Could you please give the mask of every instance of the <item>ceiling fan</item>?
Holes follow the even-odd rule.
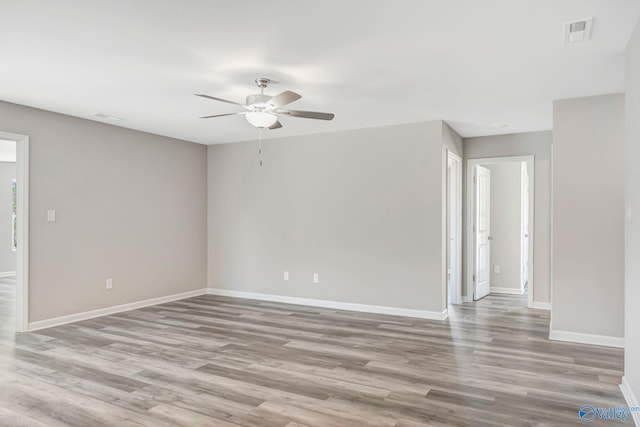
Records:
[[[244,115],[248,122],[255,127],[260,128],[277,129],[283,127],[278,118],[279,115],[284,115],[303,118],[325,120],[331,120],[335,117],[333,113],[327,113],[282,109],[280,108],[301,98],[301,95],[291,91],[286,91],[274,96],[265,95],[264,90],[272,81],[267,78],[258,78],[254,81],[260,89],[260,93],[247,96],[245,105],[232,101],[203,94],[195,94],[197,96],[227,103],[237,105],[243,107],[246,111],[200,117],[204,119],[234,115]]]

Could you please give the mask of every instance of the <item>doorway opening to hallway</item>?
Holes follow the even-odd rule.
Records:
[[[0,337],[10,336],[14,333],[15,323],[16,277],[17,231],[17,210],[16,199],[17,195],[16,166],[17,155],[16,148],[16,141],[0,139]]]
[[[466,293],[473,301],[477,301],[490,294],[520,296],[523,301],[527,300],[527,306],[532,307],[535,282],[533,275],[533,219],[534,205],[533,188],[534,160],[533,156],[470,159],[467,163],[467,174],[466,247]]]
[[[28,330],[28,255],[29,197],[28,193],[29,163],[29,136],[0,132],[0,339],[13,339],[13,335],[17,332],[24,332]]]

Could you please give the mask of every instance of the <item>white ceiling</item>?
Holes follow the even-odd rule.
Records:
[[[270,88],[271,95],[289,88],[304,96],[289,108],[334,112],[337,118],[329,122],[283,117],[283,129],[265,132],[267,138],[438,119],[448,120],[463,136],[471,136],[551,129],[553,99],[624,91],[624,48],[640,15],[640,0],[413,0],[326,0],[313,2],[289,0],[193,0],[23,1],[0,0],[3,24],[0,28],[0,99],[99,121],[90,114],[98,112],[124,119],[113,124],[207,144],[255,139],[258,133],[240,115],[202,121],[198,116],[237,111],[240,107],[199,98],[191,94],[204,93],[242,102],[247,94],[256,92],[252,79],[265,76],[281,82]],[[592,41],[566,45],[561,42],[564,22],[594,16]]]
[[[0,139],[0,162],[16,162],[16,143],[13,141],[4,140]]]

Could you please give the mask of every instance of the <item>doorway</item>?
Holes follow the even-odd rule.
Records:
[[[534,156],[509,157],[474,159],[467,160],[467,202],[466,231],[467,235],[465,252],[467,257],[466,292],[467,300],[477,301],[490,294],[505,294],[521,296],[523,306],[525,299],[528,307],[532,307],[535,282],[533,276],[533,225],[534,199],[533,195],[534,171]]]
[[[12,334],[14,330],[15,304],[16,260],[16,145],[14,141],[0,139],[0,337],[6,337]]]
[[[11,219],[8,223],[10,238],[0,240],[0,245],[9,245],[12,252],[11,256],[15,270],[0,272],[0,286],[2,305],[7,318],[0,312],[0,317],[6,322],[2,332],[25,332],[28,328],[28,269],[29,183],[29,136],[0,132],[0,139],[6,155],[12,155],[13,162],[3,162],[13,164],[10,168],[14,177],[9,181],[2,178],[0,173],[0,203],[3,203],[2,194],[7,193],[5,186],[10,186]],[[0,227],[4,227],[4,221],[0,220]],[[3,269],[10,268],[8,263]]]
[[[451,304],[462,304],[462,159],[453,153],[448,152],[447,165],[447,205],[446,226],[447,234],[446,238],[447,268],[447,306]]]

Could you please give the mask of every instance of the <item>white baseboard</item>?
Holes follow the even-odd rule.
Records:
[[[604,346],[620,348],[624,348],[624,338],[580,333],[567,331],[550,330],[549,339],[552,340],[569,342]]]
[[[628,407],[640,407],[640,404],[625,377],[623,377],[620,385],[620,389],[626,401]],[[636,426],[640,427],[640,411],[632,411],[631,416],[634,421]]]
[[[208,288],[208,294],[215,295],[258,300],[283,303],[335,309],[361,312],[410,317],[433,320],[445,320],[448,316],[448,312],[446,309],[440,312],[381,306],[368,305],[306,298],[275,295],[269,294],[237,291],[213,288]]]
[[[0,272],[0,278],[3,277],[11,277],[16,276],[16,271],[9,271],[7,272]]]
[[[490,289],[490,293],[509,294],[522,295],[525,289],[517,288],[495,287],[491,286]]]
[[[532,307],[529,307],[535,309],[551,310],[551,304],[547,302],[540,302],[534,301]]]
[[[207,294],[207,289],[203,288],[195,290],[156,298],[154,298],[105,308],[48,319],[29,323],[28,328],[29,332],[52,327],[90,319],[136,309],[165,303]]]

